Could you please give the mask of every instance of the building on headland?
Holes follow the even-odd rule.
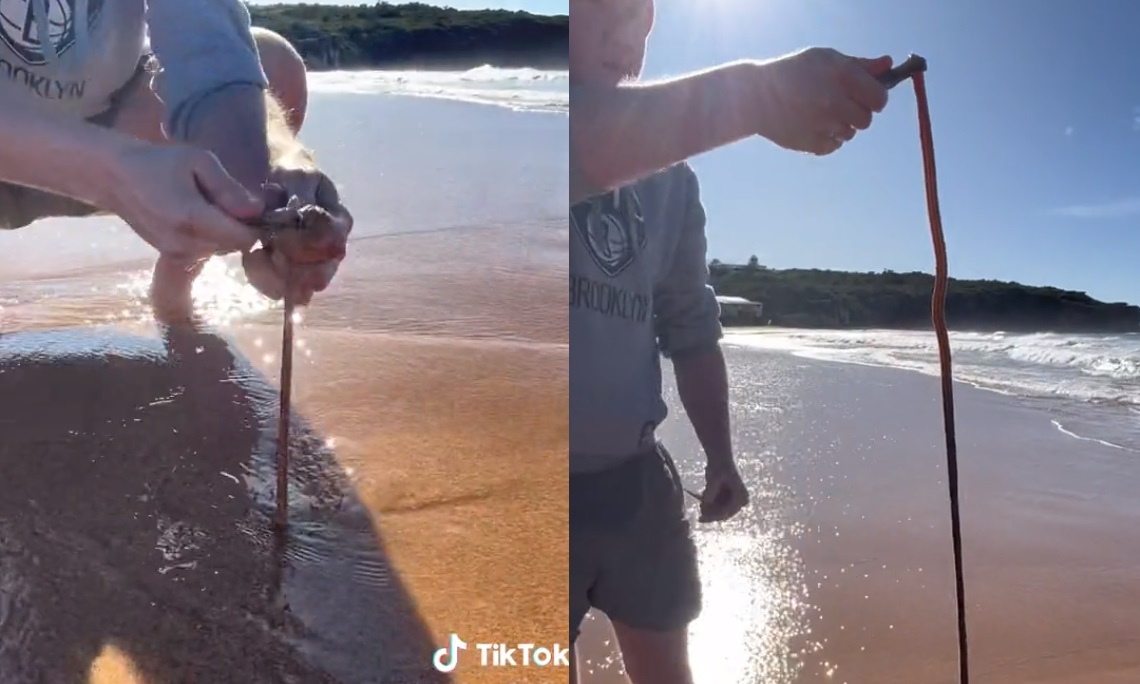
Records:
[[[720,319],[723,325],[730,326],[734,325],[745,326],[762,325],[763,303],[755,302],[742,297],[734,296],[724,296],[718,295],[716,299],[720,307]]]

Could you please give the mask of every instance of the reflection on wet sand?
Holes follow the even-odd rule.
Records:
[[[6,599],[0,607],[0,670],[4,682],[112,682],[125,672],[138,672],[140,682],[302,682],[443,681],[424,669],[432,640],[373,527],[323,438],[295,423],[289,569],[282,587],[291,615],[275,610],[269,590],[274,567],[269,522],[273,468],[274,388],[225,341],[207,332],[169,331],[162,342],[116,333],[85,332],[19,333],[0,336],[0,393],[7,399],[0,420],[4,435],[0,455],[5,494],[0,500],[0,578]]]

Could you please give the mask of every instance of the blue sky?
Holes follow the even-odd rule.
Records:
[[[517,0],[504,2],[492,0],[453,0],[449,2],[428,2],[428,4],[447,6],[463,9],[500,8],[514,10],[523,10],[543,14],[568,14],[569,0]],[[309,3],[333,5],[348,5],[373,4],[373,2],[362,0],[303,0]],[[284,0],[249,0],[250,4],[260,5],[277,4]]]
[[[913,50],[929,59],[927,81],[951,274],[962,278],[993,278],[1082,290],[1097,298],[1140,303],[1140,48],[1135,40],[1140,22],[1140,3],[1127,0],[953,0],[659,0],[657,25],[650,41],[646,78],[661,77],[743,57],[766,58],[810,45],[829,46],[851,54],[890,54],[898,60]],[[913,90],[908,81],[894,90],[890,104],[871,127],[833,156],[816,158],[784,151],[761,139],[751,140],[695,158],[709,221],[710,257],[744,262],[753,253],[771,267],[813,267],[858,270],[933,270],[933,259],[926,217]]]

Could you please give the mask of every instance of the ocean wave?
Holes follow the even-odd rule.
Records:
[[[1089,437],[1078,434],[1067,428],[1059,420],[1053,419],[1050,422],[1058,431],[1067,436],[1080,441],[1087,441],[1096,443],[1110,448],[1131,451],[1128,447],[1105,440],[1093,437]]]
[[[525,68],[505,69],[485,65],[464,71],[435,71],[379,70],[315,72],[309,75],[310,90],[315,93],[360,94],[380,94],[443,99],[499,106],[521,111],[566,113],[569,106],[569,76],[567,71],[554,71]]]
[[[1036,397],[1060,397],[1101,404],[1140,405],[1140,334],[1108,335],[1089,335],[982,333],[953,332],[950,337],[956,378],[975,386],[1011,394]],[[906,369],[935,375],[939,373],[937,342],[933,332],[872,330],[862,331],[819,331],[775,329],[730,332],[728,342],[744,347],[787,351],[803,357]]]

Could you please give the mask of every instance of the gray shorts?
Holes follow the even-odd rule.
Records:
[[[685,627],[700,613],[702,600],[696,549],[686,512],[682,484],[673,461],[662,444],[656,449],[630,458],[617,467],[596,473],[570,475],[570,642],[575,642],[584,616],[592,606],[612,619],[631,627],[657,631],[670,631]]]
[[[0,229],[15,229],[24,227],[38,219],[50,217],[81,217],[94,215],[100,211],[96,208],[78,200],[33,188],[0,182]],[[111,96],[109,109],[87,120],[92,123],[108,128],[113,127],[125,98],[143,78],[149,77],[154,68],[154,58],[147,54],[141,60],[132,78]]]

